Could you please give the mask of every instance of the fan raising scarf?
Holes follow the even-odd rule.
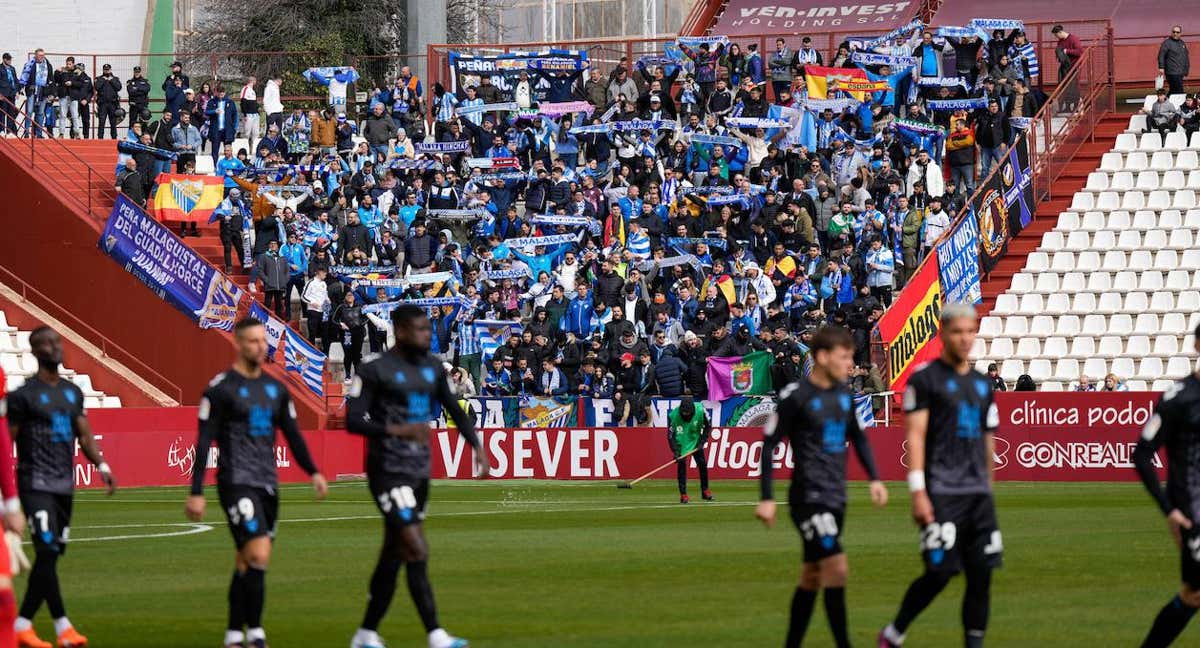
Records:
[[[515,157],[500,157],[490,158],[484,157],[482,158],[471,158],[467,159],[467,164],[469,168],[492,169],[520,169],[520,160]]]
[[[528,273],[525,269],[519,268],[512,268],[514,269],[492,270],[484,271],[483,275],[487,279],[492,280],[515,279],[528,278]]]
[[[714,45],[727,45],[730,39],[726,36],[696,36],[694,37],[680,37],[676,39],[676,43],[690,47],[696,47],[703,44]]]
[[[561,225],[571,227],[588,225],[593,220],[586,216],[573,216],[559,215],[544,214],[535,216],[529,221],[533,224],[554,225],[556,226]]]
[[[515,102],[503,102],[501,103],[485,104],[457,107],[456,112],[461,115],[487,112],[516,111],[521,107]]]
[[[761,128],[765,129],[782,128],[789,128],[792,126],[791,122],[784,120],[764,118],[740,117],[731,117],[725,119],[725,124],[730,127],[747,128]]]
[[[574,234],[563,234],[537,237],[524,237],[508,239],[503,242],[510,248],[527,248],[552,245],[564,243],[573,243],[579,240],[581,236]]]
[[[483,218],[488,212],[484,209],[431,209],[426,211],[426,215],[430,218],[442,221],[468,221]]]
[[[575,101],[573,102],[545,103],[539,105],[537,112],[542,115],[554,118],[567,114],[578,113],[582,113],[591,114],[595,109],[591,104],[585,101]]]
[[[437,160],[396,158],[381,165],[385,169],[410,170],[442,170],[442,165]]]
[[[711,135],[700,133],[696,133],[691,136],[690,141],[693,143],[713,145],[719,145],[738,148],[742,148],[744,144],[741,140],[735,137],[715,135]]]
[[[423,142],[414,142],[414,150],[421,153],[432,153],[436,154],[445,153],[458,153],[470,151],[470,142],[466,140],[462,141],[438,142],[429,143]]]
[[[863,65],[886,65],[895,68],[903,68],[916,66],[918,61],[915,57],[907,56],[896,56],[864,52],[853,52],[850,59],[855,63]]]
[[[986,34],[981,34],[980,29],[975,27],[944,26],[938,28],[938,35],[942,37],[958,38],[962,38],[974,36],[986,37]]]
[[[950,100],[931,100],[927,102],[927,106],[932,110],[939,111],[974,110],[987,108],[988,102],[988,97],[979,97],[981,98]]]
[[[924,87],[961,87],[969,91],[970,87],[966,79],[959,77],[920,77],[917,81],[918,85]]]
[[[1015,30],[1024,28],[1023,21],[1014,19],[998,19],[976,18],[968,22],[968,26],[984,30]]]
[[[804,107],[810,111],[821,112],[827,109],[831,110],[836,114],[851,108],[855,108],[862,103],[854,98],[841,98],[839,99],[810,99],[805,102]]]

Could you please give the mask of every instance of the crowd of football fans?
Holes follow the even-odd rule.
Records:
[[[535,68],[502,78],[462,75],[452,87],[427,87],[406,67],[393,79],[360,79],[371,90],[356,116],[336,101],[317,111],[282,105],[279,78],[228,87],[214,79],[195,88],[180,65],[162,82],[170,97],[160,115],[136,104],[118,175],[118,189],[144,204],[160,171],[194,172],[197,154],[210,147],[215,173],[225,176],[227,198],[217,212],[227,268],[242,265],[279,315],[306,324],[308,336],[325,349],[342,344],[348,377],[366,348],[375,352],[387,344],[387,313],[372,304],[461,295],[457,302],[428,307],[434,316],[434,350],[457,368],[453,374],[462,392],[490,395],[581,394],[629,401],[628,420],[641,418],[646,395],[704,395],[707,358],[771,350],[776,381],[788,381],[805,371],[806,341],[816,327],[831,323],[850,328],[858,344],[856,383],[865,392],[884,390],[880,369],[871,362],[870,334],[877,320],[981,180],[1039,106],[1037,55],[1021,30],[928,30],[920,26],[871,43],[843,43],[829,60],[806,39],[779,39],[771,53],[717,38],[679,40],[680,57],[581,63],[574,71],[546,72]],[[16,73],[18,91],[66,108],[45,124],[65,136],[75,125],[73,92],[60,81],[82,73],[72,62],[57,70],[40,54]],[[824,102],[810,98],[812,66],[864,71],[874,90],[844,90],[826,70]],[[853,62],[857,51],[909,59],[908,67]],[[505,327],[480,328],[476,322],[520,321],[523,327],[492,352]],[[930,111],[928,101],[976,99],[969,109]],[[509,246],[508,239],[551,236],[547,245]],[[608,123],[642,124],[645,129],[604,129]],[[415,275],[433,283],[391,282]]]

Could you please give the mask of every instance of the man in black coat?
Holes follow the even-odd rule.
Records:
[[[141,66],[135,66],[131,78],[127,80],[125,85],[129,103],[129,116],[130,122],[144,120],[142,113],[148,110],[151,87],[148,81],[142,74]],[[147,116],[144,121],[149,121]]]
[[[106,63],[102,68],[103,74],[96,78],[93,83],[95,90],[97,106],[97,138],[103,139],[106,120],[109,124],[111,139],[117,139],[117,121],[116,112],[119,104],[122,85],[120,79],[113,75],[111,65]]]

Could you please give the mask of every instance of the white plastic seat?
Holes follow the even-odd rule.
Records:
[[[1119,356],[1123,353],[1123,344],[1121,338],[1114,336],[1103,336],[1097,341],[1096,348],[1096,354],[1098,357],[1111,358]]]
[[[1095,211],[1089,211],[1083,213],[1080,219],[1079,229],[1086,231],[1096,231],[1105,227],[1106,217],[1103,212]]]
[[[1164,375],[1170,379],[1178,379],[1186,376],[1193,371],[1193,363],[1189,358],[1176,356],[1168,359]]]
[[[1160,180],[1158,171],[1147,170],[1138,173],[1134,188],[1140,191],[1153,191],[1159,189]],[[1114,187],[1114,191],[1120,188]]]
[[[1122,308],[1123,312],[1134,313],[1146,312],[1150,302],[1147,292],[1135,291],[1125,295],[1124,303]]]
[[[1200,169],[1194,169],[1187,173],[1186,187],[1192,189],[1200,189]],[[1197,134],[1200,134],[1199,130]]]
[[[1195,313],[1200,311],[1200,291],[1190,290],[1180,292],[1175,303],[1175,310],[1184,313]]]
[[[1115,245],[1116,249],[1127,251],[1139,250],[1142,246],[1142,237],[1140,232],[1135,230],[1127,230],[1120,232],[1120,237],[1116,240]],[[1107,249],[1114,246],[1097,243],[1096,249]],[[1111,238],[1112,230],[1104,230],[1111,235],[1107,238]]]
[[[1157,211],[1171,207],[1172,203],[1171,193],[1167,191],[1159,190],[1155,191],[1151,191],[1145,201],[1145,208]]]
[[[1014,357],[1021,359],[1030,360],[1041,356],[1042,352],[1040,340],[1030,337],[1027,337],[1018,339]]]
[[[1080,272],[1071,272],[1061,275],[1060,285],[1060,289],[1065,292],[1072,293],[1083,290],[1086,283],[1086,279],[1084,274]],[[1060,275],[1052,275],[1057,277]]]
[[[1040,339],[1045,338],[1053,334],[1054,328],[1054,318],[1046,314],[1038,314],[1029,319],[1028,335],[1032,337]]]
[[[1155,335],[1152,354],[1156,356],[1167,357],[1171,357],[1177,355],[1179,351],[1178,337],[1173,335]]]
[[[1175,228],[1183,227],[1183,218],[1181,210],[1173,209],[1167,209],[1159,212],[1158,224],[1158,228],[1169,232]]]
[[[1181,313],[1168,313],[1162,316],[1160,332],[1166,334],[1184,335],[1188,332],[1186,317]]]
[[[1118,195],[1114,192],[1102,192],[1097,199],[1096,209],[1104,211],[1111,211],[1115,209],[1135,210],[1143,207],[1145,203],[1145,193],[1131,190]]]
[[[1170,205],[1173,209],[1186,210],[1191,209],[1197,206],[1197,200],[1195,191],[1188,189],[1182,189],[1174,193],[1173,199]]]
[[[1017,295],[1006,293],[998,296],[992,311],[994,315],[1002,316],[1009,315],[1017,312],[1019,305]]]
[[[1149,168],[1149,157],[1145,151],[1132,151],[1126,155],[1123,167],[1124,171],[1137,172]]]
[[[979,330],[979,336],[991,339],[999,335],[1002,329],[1002,323],[1000,317],[990,316],[985,316],[980,319]]]
[[[1072,339],[1069,355],[1069,357],[1083,359],[1091,357],[1096,354],[1096,342],[1095,338],[1089,335],[1081,335]]]
[[[1073,252],[1080,252],[1093,249],[1091,238],[1088,232],[1080,231],[1069,232],[1066,238],[1065,244],[1056,249],[1060,249]],[[1045,237],[1053,234],[1062,236],[1059,232],[1048,232],[1043,238],[1043,245],[1046,241]],[[1104,231],[1096,232],[1098,236]],[[1097,244],[1097,249],[1101,249]],[[1055,242],[1052,238],[1051,243]],[[1053,251],[1048,249],[1047,251]]]
[[[115,396],[111,396],[105,395],[103,399],[102,407],[107,408],[118,408],[122,407],[122,403],[119,397]]]
[[[1050,336],[1045,338],[1042,348],[1042,355],[1049,358],[1060,358],[1069,356],[1069,346],[1066,338],[1059,336]]]
[[[1029,292],[1022,295],[1020,299],[1019,312],[1025,315],[1030,316],[1041,314],[1044,310],[1044,303],[1043,296],[1039,293],[1033,292]]]
[[[1177,131],[1167,133],[1167,136],[1163,142],[1163,149],[1170,151],[1179,151],[1187,148],[1187,137],[1186,133]]]
[[[1158,315],[1149,313],[1138,313],[1134,328],[1136,333],[1146,335],[1155,335],[1160,333],[1159,319]]]
[[[1006,381],[1011,382],[1015,382],[1018,377],[1025,373],[1024,361],[1010,358],[1004,360],[1000,367],[1000,376]]]
[[[1100,358],[1090,358],[1083,361],[1082,373],[1094,379],[1105,376],[1108,372],[1107,364],[1105,360]]]
[[[1159,170],[1163,171],[1168,170],[1174,167],[1174,162],[1173,155],[1169,152],[1161,150],[1161,138],[1157,132],[1146,134],[1153,136],[1153,140],[1158,142],[1158,145],[1151,148],[1140,149],[1145,152],[1152,153],[1149,168],[1153,170]]]
[[[1013,356],[1014,351],[1014,347],[1012,338],[1006,337],[997,337],[991,341],[989,348],[989,356],[993,359],[997,360]]]
[[[1187,250],[1192,248],[1195,243],[1192,231],[1189,229],[1179,228],[1171,230],[1167,246],[1172,249],[1177,250]]]
[[[1050,231],[1043,234],[1041,244],[1039,249],[1048,252],[1054,252],[1066,248],[1067,242],[1062,232],[1054,231]],[[1077,235],[1081,235],[1086,239],[1088,235],[1086,232],[1074,231],[1070,233],[1070,240],[1074,240]],[[1086,244],[1078,249],[1088,249]]]
[[[1149,250],[1158,250],[1167,247],[1169,241],[1167,232],[1163,229],[1152,229],[1145,232],[1142,237],[1141,246]]]
[[[1184,217],[1183,226],[1191,228],[1200,228],[1200,209],[1192,209],[1187,211]]]
[[[1099,337],[1105,335],[1108,331],[1108,322],[1104,315],[1097,314],[1089,314],[1083,316],[1083,321],[1080,332],[1081,335],[1086,336]]]
[[[1135,364],[1133,359],[1129,357],[1119,357],[1112,360],[1110,367],[1110,372],[1121,378],[1128,377],[1135,374]]]
[[[1114,249],[1117,245],[1116,233],[1110,229],[1096,231],[1092,236],[1090,248],[1084,248],[1086,249],[1101,250]]]
[[[1101,293],[1098,299],[1094,311],[1105,314],[1113,314],[1122,311],[1122,301],[1120,293],[1112,292]],[[1076,312],[1087,312],[1076,309]]]
[[[1153,293],[1150,301],[1148,311],[1156,313],[1168,313],[1175,311],[1175,297],[1174,293],[1163,291]],[[1143,308],[1138,310],[1130,309],[1133,312],[1143,312],[1147,310]]]
[[[5,387],[7,392],[12,392],[20,388],[24,384],[26,379],[25,376],[9,374],[6,377],[6,383]]]
[[[1147,114],[1143,113],[1136,113],[1131,115],[1126,132],[1129,133],[1139,134],[1147,129]]]
[[[1143,392],[1149,390],[1148,384],[1146,380],[1136,379],[1131,380],[1127,380],[1125,384],[1128,390],[1132,392]]]
[[[976,336],[971,352],[971,357],[982,359],[988,357],[987,350],[987,341],[981,336]]]
[[[1162,272],[1153,270],[1141,273],[1138,283],[1138,290],[1148,293],[1163,289],[1164,283]]]
[[[1122,133],[1117,136],[1113,150],[1118,152],[1125,153],[1131,152],[1138,149],[1138,140],[1136,135],[1129,133]]]
[[[1074,258],[1074,268],[1067,268],[1067,272],[1073,269],[1083,272],[1089,272],[1099,270],[1101,265],[1101,258],[1099,252],[1094,250],[1090,250],[1081,253]]]
[[[1033,291],[1035,286],[1034,277],[1031,273],[1019,272],[1013,275],[1010,287],[1007,292],[1021,294]],[[1042,275],[1056,277],[1058,276],[1053,274]]]
[[[1041,383],[1052,375],[1052,367],[1049,359],[1043,358],[1036,358],[1029,361],[1026,367],[1026,373],[1037,383]]]
[[[14,333],[15,344],[18,350],[24,353],[32,352],[29,340],[32,331],[18,331]]]
[[[1164,173],[1161,180],[1160,186],[1162,189],[1174,191],[1187,187],[1184,172],[1178,169],[1174,169]]]
[[[1150,230],[1158,226],[1158,218],[1156,212],[1149,210],[1138,210],[1134,214],[1129,227],[1140,231]],[[1119,230],[1120,228],[1110,228]]]
[[[1065,211],[1060,213],[1055,229],[1061,232],[1067,232],[1080,229],[1082,226],[1080,215],[1078,212],[1070,211]]]
[[[0,355],[0,366],[6,375],[32,375],[33,372],[27,371],[22,367],[18,355],[9,353],[4,353]]]
[[[1028,334],[1029,329],[1028,318],[1018,315],[1013,315],[1005,318],[1004,325],[1003,335],[1010,337],[1015,339]]]
[[[1169,271],[1180,267],[1179,255],[1177,251],[1173,249],[1160,249],[1154,254],[1153,263],[1149,266],[1145,266],[1139,258],[1137,266],[1131,257],[1131,266],[1140,270],[1147,269],[1151,267],[1157,270],[1164,271]],[[1146,250],[1139,252],[1146,257],[1150,257],[1150,251]],[[1138,251],[1133,254],[1139,254]]]
[[[1061,392],[1065,391],[1064,382],[1053,380],[1048,380],[1042,382],[1039,386],[1039,391],[1048,392]]]
[[[1045,308],[1045,312],[1054,315],[1061,315],[1071,312],[1071,299],[1068,293],[1062,292],[1056,292],[1048,295],[1046,299]]]
[[[1190,250],[1183,250],[1178,267],[1179,268],[1189,270],[1200,270],[1200,249],[1192,249]]]
[[[1079,361],[1074,358],[1059,358],[1055,364],[1054,378],[1058,380],[1068,382],[1077,379],[1080,373]]]
[[[1151,391],[1158,392],[1163,392],[1170,388],[1173,385],[1174,381],[1167,379],[1159,379],[1152,382]]]
[[[1087,285],[1087,292],[1099,293],[1106,292],[1110,290],[1125,291],[1132,289],[1127,287],[1123,288],[1114,282],[1113,274],[1106,271],[1099,271],[1088,274]]]
[[[103,404],[103,400],[101,397],[91,396],[84,396],[84,409],[94,409],[101,408]]]
[[[1066,338],[1070,338],[1080,333],[1081,329],[1081,320],[1079,316],[1072,314],[1060,315],[1057,320],[1055,328],[1055,334]]]
[[[1200,154],[1194,149],[1192,150],[1183,150],[1176,155],[1174,168],[1183,171],[1188,171],[1200,168]]]
[[[1109,177],[1107,173],[1101,172],[1090,172],[1085,187],[1087,191],[1097,192],[1109,189]]]
[[[0,333],[0,353],[19,353],[19,352],[15,343],[14,336],[8,333]],[[1189,286],[1190,284],[1190,277],[1189,279]]]
[[[1121,192],[1135,188],[1135,180],[1133,172],[1127,171],[1120,171],[1112,174],[1111,178],[1108,179],[1106,189],[1117,192]]]
[[[1026,261],[1025,270],[1031,272],[1042,272],[1048,270],[1050,266],[1050,262],[1049,255],[1044,252],[1031,252]]]
[[[1096,199],[1092,193],[1084,192],[1078,192],[1074,195],[1071,206],[1068,208],[1073,211],[1085,211],[1093,209],[1096,205]],[[1115,197],[1117,194],[1111,194]]]
[[[1114,274],[1112,282],[1112,289],[1117,292],[1125,293],[1136,290],[1138,282],[1138,274],[1131,271],[1121,271]]]
[[[1130,268],[1124,251],[1110,250],[1105,253],[1103,262],[1101,266],[1105,271],[1116,272]]]
[[[0,333],[4,333],[8,334],[17,332],[17,328],[8,324],[7,319],[3,311],[0,311]]]
[[[1127,340],[1125,344],[1124,355],[1137,358],[1143,357],[1151,355],[1151,344],[1149,336],[1143,335],[1132,335]]]
[[[1135,250],[1130,253],[1127,267],[1131,270],[1139,272],[1155,267],[1155,262],[1152,253],[1148,250]],[[1169,252],[1173,254],[1175,252],[1170,250],[1160,251],[1161,252]]]
[[[1019,291],[1018,286],[1017,277],[1021,275],[1025,275],[1029,277],[1031,286],[1026,291],[1032,290],[1041,293],[1045,294],[1057,292],[1060,286],[1060,275],[1053,273],[1042,273],[1037,276],[1035,284],[1033,281],[1033,276],[1026,273],[1018,273],[1018,275],[1014,275],[1014,280],[1012,286],[1012,290]]]
[[[1099,168],[1100,171],[1112,173],[1122,170],[1124,166],[1124,156],[1118,152],[1108,152],[1103,154]]]
[[[1188,289],[1191,285],[1191,278],[1189,274],[1186,270],[1172,270],[1167,273],[1164,285],[1165,289],[1176,291],[1176,292]]]
[[[1133,333],[1133,319],[1131,315],[1127,313],[1118,313],[1109,317],[1107,330],[1109,334],[1120,336],[1126,336]]]
[[[1097,298],[1095,293],[1087,292],[1075,294],[1072,304],[1071,312],[1075,314],[1087,316],[1092,313],[1096,312],[1097,308]]]
[[[1057,273],[1064,273],[1073,270],[1077,268],[1076,259],[1074,253],[1064,251],[1054,252],[1049,269]]]
[[[1189,143],[1189,147],[1188,148],[1193,150],[1200,149],[1200,131],[1192,133]]]

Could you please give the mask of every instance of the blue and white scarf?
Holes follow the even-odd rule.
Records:
[[[732,205],[736,204],[740,206],[744,209],[749,209],[751,205],[749,196],[742,194],[723,196],[719,195],[709,197],[705,203],[709,206],[713,206]]]
[[[503,242],[510,248],[533,248],[531,247],[554,245],[564,243],[574,243],[580,240],[581,235],[571,234],[563,234],[559,235],[555,235],[536,237],[523,237],[508,239]]]
[[[436,154],[445,153],[455,153],[466,152],[470,150],[471,146],[469,141],[465,140],[461,141],[439,142],[428,143],[424,142],[414,142],[414,151],[422,153],[432,153]]]
[[[691,237],[670,237],[667,242],[670,246],[675,247],[686,245],[693,245],[703,243],[710,247],[722,250],[726,249],[727,243],[725,239],[717,238]]]
[[[741,140],[735,137],[716,135],[712,135],[701,133],[696,133],[691,136],[690,141],[693,143],[713,145],[720,145],[738,148],[742,148],[744,144]]]
[[[619,108],[619,104],[614,103],[611,107],[607,109],[605,113],[600,117],[601,122],[606,123],[610,120],[616,115]]]
[[[510,111],[515,111],[519,109],[519,105],[515,102],[503,102],[499,103],[462,106],[457,108],[456,112],[461,115],[487,112]]]
[[[808,111],[822,112],[827,109],[831,110],[836,114],[843,112],[848,109],[857,108],[862,102],[852,98],[841,98],[837,99],[810,99],[805,102],[804,106]]]
[[[892,40],[906,35],[914,31],[921,29],[925,26],[923,22],[918,19],[915,19],[910,22],[874,39],[865,42],[861,44],[862,49],[871,50]]]
[[[1024,25],[1023,21],[1015,19],[997,19],[975,18],[968,22],[968,26],[984,30],[1010,30],[1023,29]]]
[[[381,165],[381,168],[387,169],[410,170],[442,170],[442,164],[436,160],[420,159],[396,158]]]
[[[915,57],[907,56],[896,56],[864,52],[855,52],[851,54],[851,61],[863,65],[886,65],[896,69],[911,67],[916,66],[918,61]]]
[[[657,265],[660,269],[674,266],[687,264],[691,265],[695,268],[699,269],[699,260],[692,254],[683,254],[656,260],[649,260],[641,262],[637,265],[638,269],[645,273]]]
[[[953,38],[962,38],[976,36],[986,39],[988,36],[976,27],[944,26],[938,28],[938,36]]]
[[[483,218],[488,212],[484,209],[431,209],[426,211],[426,215],[430,218],[445,221],[468,221]]]
[[[484,182],[499,181],[503,182],[529,180],[529,175],[519,172],[500,172],[502,173],[480,174],[477,176],[470,176],[469,180],[477,182]]]
[[[719,194],[732,194],[735,188],[727,186],[713,186],[691,187],[680,187],[678,191],[679,195],[696,194],[700,195]]]
[[[784,120],[765,118],[737,117],[730,117],[725,120],[726,126],[744,128],[761,128],[765,129],[780,128],[789,128],[792,126],[791,122]]]
[[[970,86],[967,80],[961,77],[920,77],[917,81],[918,85],[925,87],[961,87],[969,91]]]
[[[571,216],[561,215],[541,214],[533,217],[530,222],[534,224],[574,226],[586,226],[593,220],[585,216]]]
[[[339,276],[344,276],[374,274],[380,274],[389,276],[394,274],[397,270],[397,266],[381,266],[377,265],[363,266],[356,266],[336,265],[330,267],[329,270],[332,274]]]
[[[676,43],[690,47],[696,47],[703,44],[714,45],[726,45],[730,42],[728,36],[706,36],[680,37],[676,39]]]
[[[523,268],[513,268],[511,269],[483,271],[483,276],[487,279],[492,280],[515,279],[528,278],[528,272]]]
[[[987,108],[988,102],[988,97],[979,97],[981,98],[950,100],[929,100],[927,103],[928,108],[935,111],[974,110]]]
[[[1032,121],[1032,118],[1024,117],[1010,117],[1010,124],[1012,127],[1020,130],[1024,130],[1028,129]]]

